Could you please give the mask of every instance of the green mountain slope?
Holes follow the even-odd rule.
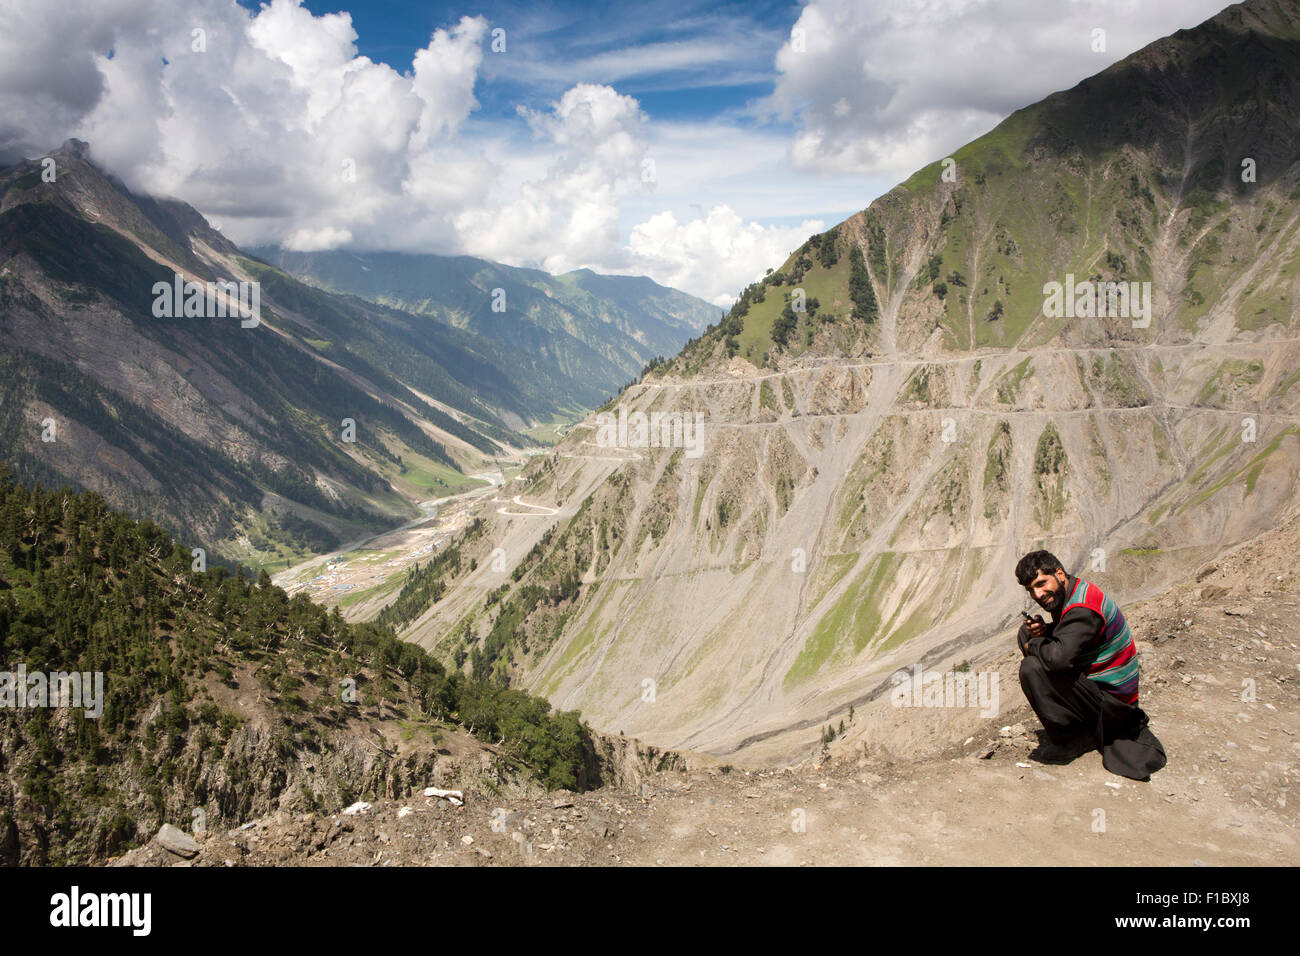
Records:
[[[572,408],[590,408],[635,378],[652,358],[674,354],[718,314],[718,309],[697,298],[662,286],[645,277],[605,276],[582,269],[555,277],[537,270],[511,267],[471,257],[343,252],[300,253],[260,247],[252,252],[285,271],[326,290],[351,294],[420,315],[524,350],[554,372],[556,393]]]
[[[109,510],[98,495],[24,488],[0,466],[0,651],[7,673],[0,681],[0,863],[15,864],[96,864],[150,838],[162,823],[224,829],[278,808],[334,812],[358,799],[405,796],[455,767],[449,747],[469,754],[456,774],[498,786],[510,779],[572,789],[600,785],[600,768],[592,740],[577,713],[554,713],[545,701],[450,674],[426,653],[372,624],[350,625],[301,596],[291,600],[263,574],[257,585],[223,567],[195,573],[188,548],[173,542],[152,522],[136,522]],[[74,698],[59,701],[49,674],[89,674]],[[491,748],[467,748],[467,727]]]
[[[729,336],[750,362],[775,364],[777,354],[843,354],[856,348],[904,352],[1040,346],[1053,341],[1070,345],[1191,341],[1211,323],[1217,336],[1267,329],[1281,335],[1291,328],[1294,299],[1288,288],[1297,276],[1295,148],[1300,122],[1284,105],[1300,96],[1300,42],[1293,3],[1269,0],[1236,5],[1198,27],[1159,41],[1075,86],[1018,111],[990,132],[919,171],[861,213],[800,247],[697,345],[687,350],[679,369],[695,370],[719,354]],[[1069,275],[1083,280],[1152,282],[1156,298],[1152,327],[1138,331],[1128,321],[1045,316],[1043,285]],[[875,320],[854,321],[848,258],[859,247],[871,277],[872,295],[887,307]],[[770,329],[796,286],[822,302],[821,310],[802,312],[786,346],[774,341]]]

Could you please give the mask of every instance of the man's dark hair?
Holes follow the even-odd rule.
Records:
[[[1028,587],[1041,572],[1051,575],[1058,569],[1064,571],[1064,567],[1056,556],[1045,550],[1037,550],[1025,554],[1019,561],[1015,570],[1016,578],[1022,587]]]

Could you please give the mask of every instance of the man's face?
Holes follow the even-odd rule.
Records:
[[[1050,613],[1055,613],[1060,607],[1065,597],[1066,576],[1064,570],[1058,569],[1053,575],[1040,571],[1036,577],[1026,589],[1030,595],[1042,608]]]

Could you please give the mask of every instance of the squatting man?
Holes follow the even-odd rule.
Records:
[[[1026,612],[1016,640],[1023,656],[1019,672],[1021,688],[1043,726],[1049,741],[1034,753],[1044,762],[1066,762],[1090,749],[1100,749],[1106,770],[1132,779],[1144,780],[1167,764],[1164,748],[1148,727],[1149,717],[1138,705],[1138,657],[1128,625],[1117,604],[1094,583],[1067,573],[1052,553],[1038,549],[1022,556],[1015,569],[1016,579],[1034,601],[1053,618],[1050,623]]]

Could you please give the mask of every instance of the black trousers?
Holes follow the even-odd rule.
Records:
[[[1123,702],[1078,671],[1049,672],[1037,657],[1029,655],[1022,660],[1019,675],[1022,689],[1049,737],[1054,743],[1064,743],[1077,736],[1093,740],[1102,754],[1104,767],[1110,772],[1133,779],[1143,780],[1166,765],[1167,759],[1164,748],[1148,727],[1149,718],[1139,706]]]

